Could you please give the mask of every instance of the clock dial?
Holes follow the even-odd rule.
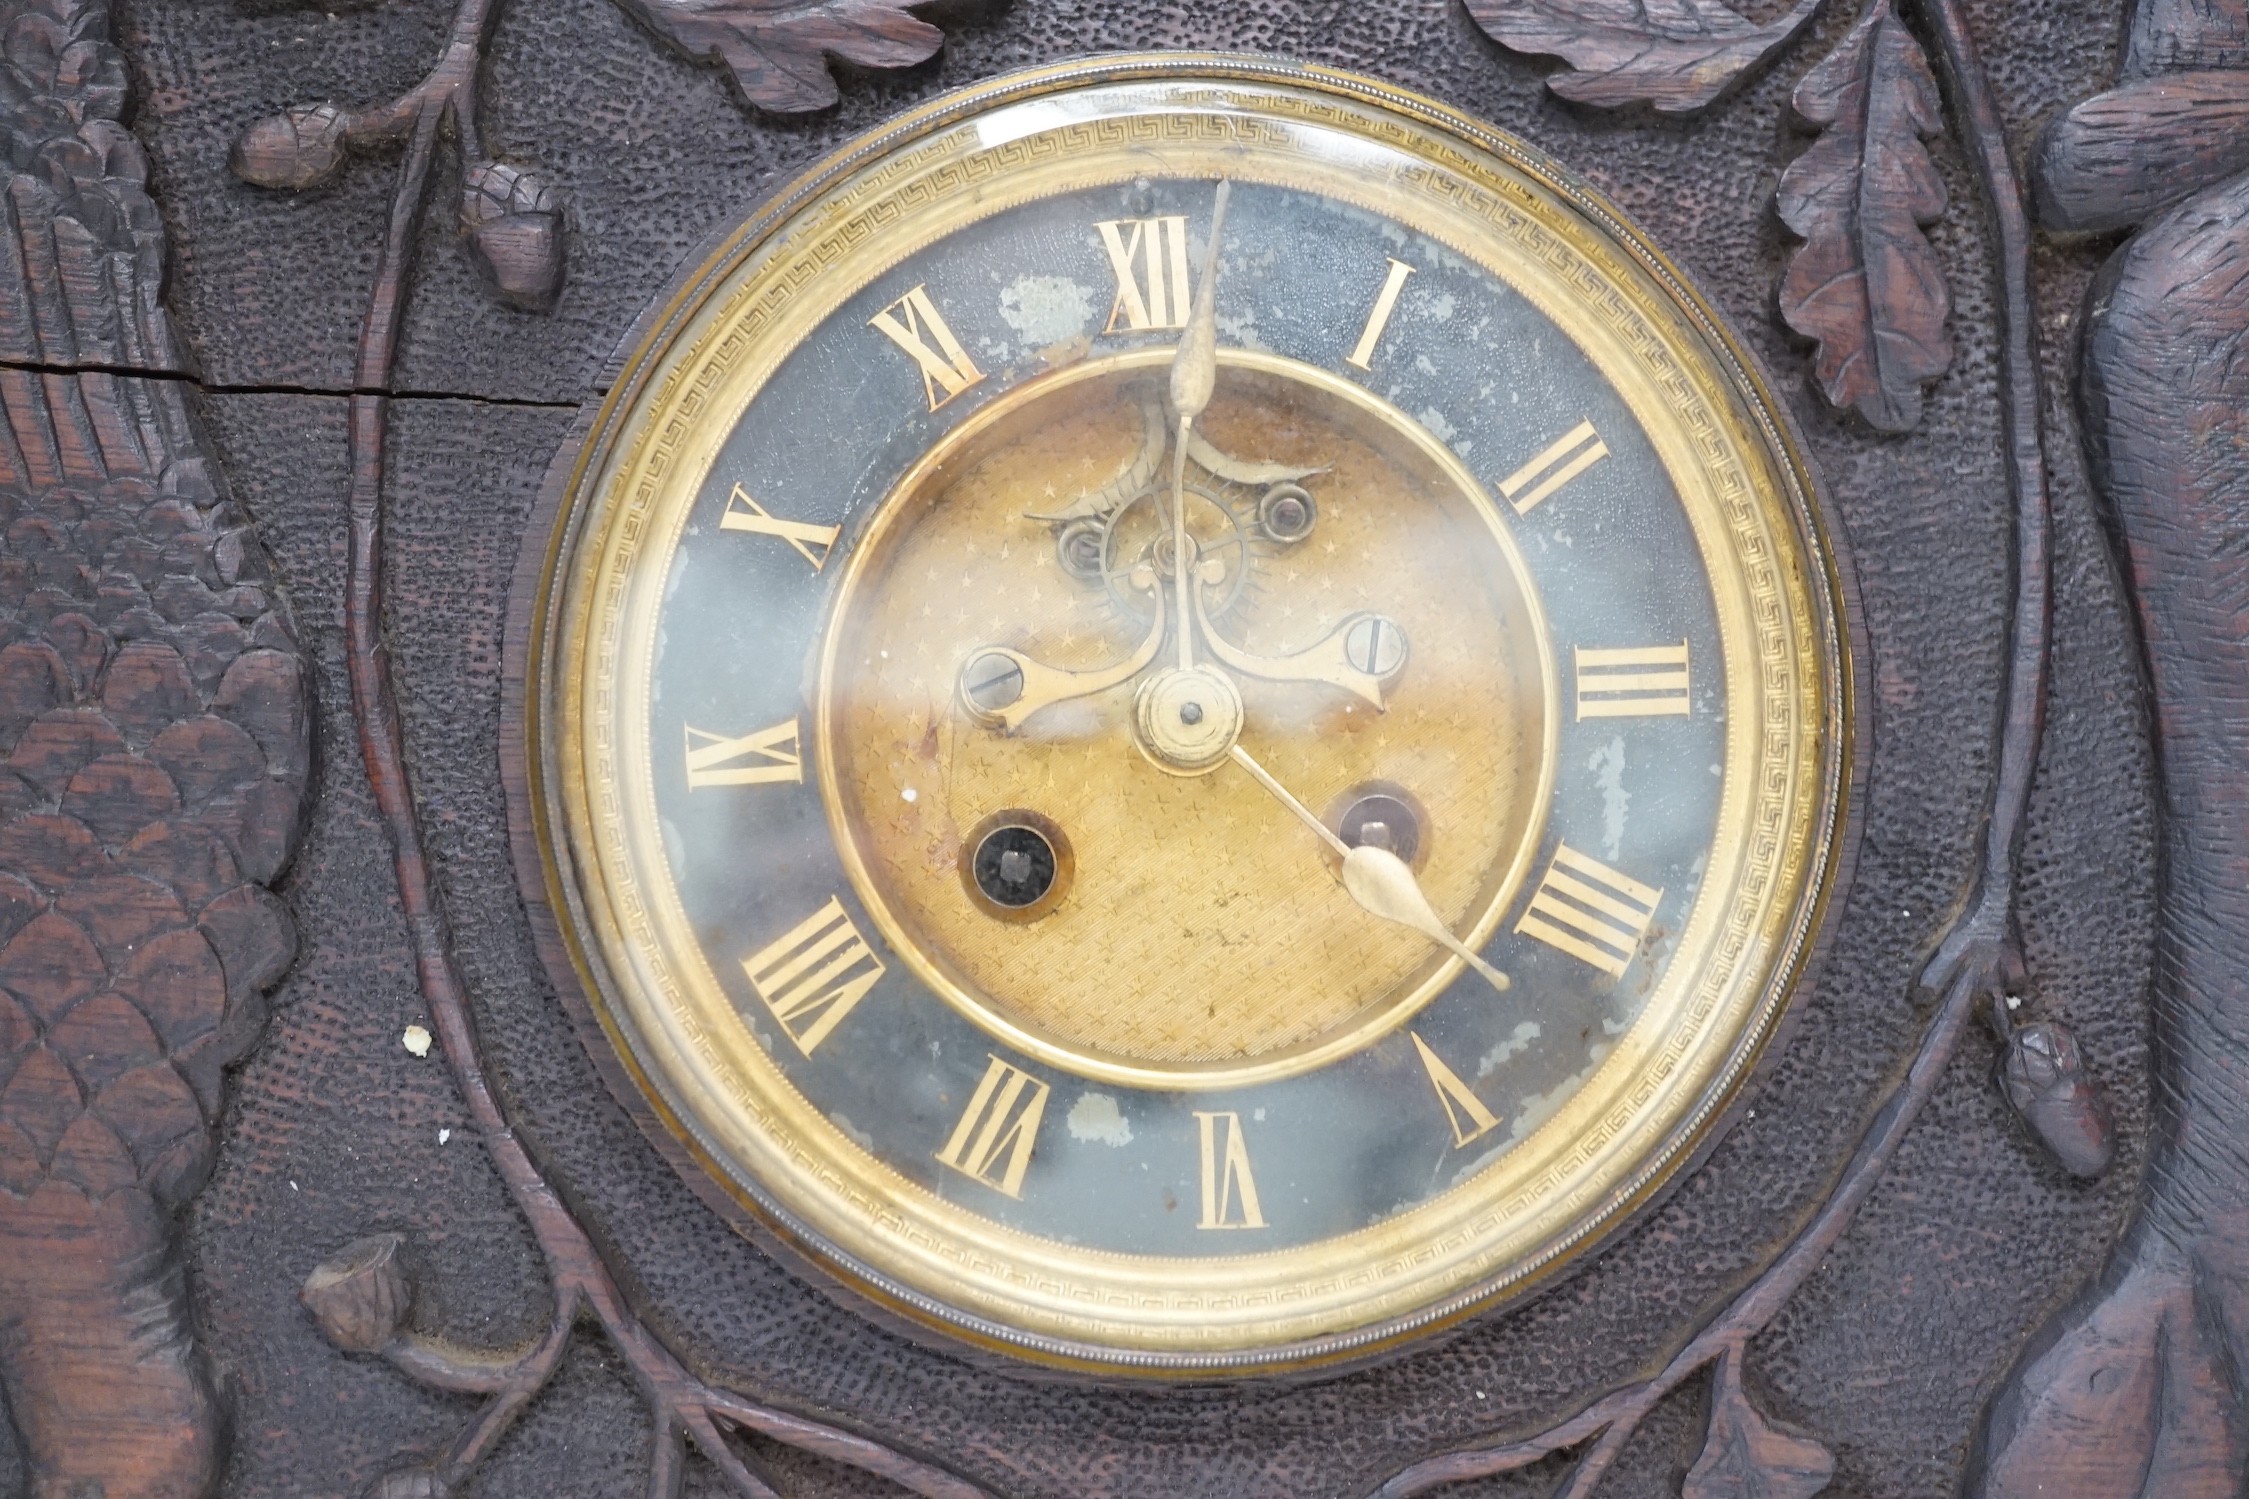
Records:
[[[1849,678],[1839,590],[1803,474],[1754,378],[1698,300],[1606,208],[1521,146],[1365,84],[1268,65],[1140,60],[992,84],[819,171],[686,283],[586,451],[551,575],[536,744],[578,948],[608,1026],[659,1110],[732,1190],[843,1278],[927,1324],[1058,1364],[1170,1375],[1302,1366],[1368,1352],[1532,1284],[1647,1197],[1702,1137],[1773,1027],[1818,921],[1842,837]]]

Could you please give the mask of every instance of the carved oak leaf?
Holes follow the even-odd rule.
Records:
[[[942,46],[943,32],[910,14],[908,7],[922,0],[617,0],[621,6],[693,58],[724,62],[751,103],[776,112],[807,112],[834,104],[840,96],[827,66],[831,55],[871,68],[900,68],[924,61]]]
[[[1522,53],[1559,56],[1572,66],[1546,80],[1551,91],[1574,102],[1603,107],[1648,104],[1661,113],[1684,114],[1703,108],[1794,36],[1819,8],[1822,0],[1799,0],[1785,15],[1760,27],[1718,0],[1466,0],[1466,9],[1480,27],[1502,45]]]
[[[1944,128],[1938,91],[1923,50],[1885,0],[1875,0],[1835,51],[1803,78],[1793,95],[1794,109],[1823,133],[1781,176],[1777,208],[1786,227],[1806,241],[1793,254],[1780,286],[1779,307],[1789,327],[1818,341],[1817,379],[1832,405],[1856,408],[1873,427],[1890,432],[1910,431],[1921,418],[1923,383],[1945,372],[1953,353],[1945,325],[1950,299],[1941,264],[1922,230],[1943,215],[1947,196],[1923,141]]]
[[[1682,1499],[1811,1499],[1827,1487],[1835,1467],[1833,1455],[1818,1442],[1777,1430],[1756,1410],[1742,1386],[1739,1351],[1728,1351],[1715,1367],[1705,1447],[1682,1486]]]

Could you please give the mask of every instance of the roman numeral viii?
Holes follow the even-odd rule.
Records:
[[[1663,892],[1634,880],[1591,857],[1560,844],[1516,928],[1611,975],[1620,977],[1630,964],[1653,918]]]
[[[1200,1154],[1201,1214],[1196,1227],[1208,1230],[1256,1229],[1265,1225],[1238,1112],[1197,1112]]]
[[[1099,221],[1095,225],[1117,281],[1117,294],[1104,332],[1186,327],[1191,301],[1186,218],[1180,214],[1146,219]]]
[[[809,1057],[887,971],[854,925],[837,897],[832,897],[817,912],[741,964],[751,984],[783,1030],[805,1055]]]
[[[776,783],[801,783],[803,779],[798,720],[792,719],[773,727],[734,738],[685,727],[685,760],[689,789]]]
[[[994,1056],[945,1146],[935,1156],[940,1163],[1010,1197],[1019,1198],[1050,1091],[1049,1085]]]
[[[1677,645],[1639,648],[1574,648],[1574,658],[1577,720],[1602,717],[1685,715],[1691,713],[1688,643],[1683,641]]]
[[[929,410],[935,411],[985,378],[929,297],[925,286],[917,286],[868,321],[913,359],[923,380]]]

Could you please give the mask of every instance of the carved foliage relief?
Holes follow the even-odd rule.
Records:
[[[293,931],[269,887],[288,863],[303,816],[310,747],[302,660],[262,550],[199,447],[161,294],[164,246],[138,144],[120,124],[129,82],[99,0],[0,2],[0,107],[10,174],[0,198],[0,998],[0,1321],[0,1382],[45,1494],[194,1495],[216,1484],[224,1423],[188,1323],[172,1219],[209,1171],[224,1068],[255,1043],[263,991],[291,961]],[[453,215],[492,293],[530,312],[553,305],[568,259],[559,184],[485,147],[476,97],[498,0],[461,0],[445,49],[415,89],[376,106],[304,101],[242,133],[231,166],[245,181],[288,192],[330,179],[356,151],[395,147],[404,155],[354,381],[346,617],[354,716],[414,937],[422,995],[478,1132],[546,1258],[553,1316],[529,1350],[468,1349],[415,1331],[400,1240],[376,1232],[311,1270],[301,1297],[326,1338],[471,1406],[440,1451],[404,1455],[376,1491],[394,1499],[457,1493],[547,1386],[580,1325],[601,1330],[650,1416],[647,1493],[680,1495],[693,1451],[738,1495],[774,1494],[750,1438],[817,1453],[929,1496],[983,1493],[946,1467],[696,1376],[629,1300],[603,1253],[519,1142],[489,1087],[427,860],[380,636],[387,395],[434,157],[450,140],[463,168]],[[2204,805],[2239,805],[2242,582],[2223,563],[2243,506],[2227,416],[2245,400],[2212,353],[2240,336],[2238,119],[2249,110],[2240,8],[2147,0],[2119,88],[2059,119],[2041,143],[2037,203],[2056,228],[2121,227],[2208,187],[2133,243],[2117,275],[2123,294],[2091,345],[2087,412],[2131,546],[2163,701],[2202,706],[2166,717],[2167,754]],[[1643,1421],[1692,1379],[1709,1387],[1684,1499],[1810,1499],[1836,1471],[1828,1445],[1761,1410],[1744,1378],[1749,1348],[1849,1227],[1979,1014],[2001,1034],[2005,1096],[2069,1171],[2092,1176],[2109,1163],[2106,1117],[2074,1038],[2056,1022],[2017,1023],[2013,876],[2044,700],[2047,511],[2028,300],[2009,295],[1999,397],[2014,414],[2011,504],[2021,558],[1985,861],[1924,981],[1933,996],[1911,1064],[1884,1093],[1843,1173],[1780,1255],[1660,1368],[1546,1429],[1445,1449],[1385,1480],[1393,1497],[1560,1460],[1565,1495],[1593,1494]],[[2175,965],[2157,1012],[2189,1065],[2166,1102],[2171,1144],[2148,1214],[2105,1281],[2039,1342],[1990,1416],[1974,1479],[1986,1495],[2114,1493],[2128,1467],[2164,1495],[2231,1492],[2243,1462],[2231,1420],[2244,1274],[2226,1247],[2249,1193],[2219,1162],[2239,1133],[2242,1088],[2206,1059],[2243,1021],[2243,857],[2220,840],[2178,873],[2193,911],[2166,916]],[[1814,138],[1782,176],[1776,207],[1798,244],[1777,289],[1827,399],[1885,433],[1911,429],[1952,358],[1948,292],[1925,231],[1949,210],[1929,150],[1949,130],[1981,162],[2003,287],[2027,256],[2005,140],[1955,0],[1873,1],[1792,96]],[[1474,22],[1508,48],[1564,59],[1548,86],[1575,104],[1686,113],[1714,106],[1814,20],[1816,0],[1756,24],[1718,0],[1462,0]],[[884,69],[929,58],[940,32],[887,0],[616,0],[640,24],[688,57],[722,66],[748,103],[773,112],[818,109],[837,98],[828,58]]]

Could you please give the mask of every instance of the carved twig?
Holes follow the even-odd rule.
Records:
[[[368,310],[361,331],[348,421],[351,468],[344,618],[352,703],[368,779],[391,841],[398,888],[424,1000],[471,1119],[499,1175],[541,1246],[554,1292],[547,1333],[526,1354],[483,1354],[454,1349],[400,1330],[412,1298],[392,1235],[364,1241],[312,1274],[303,1298],[332,1340],[348,1351],[381,1353],[403,1372],[432,1387],[485,1396],[478,1410],[433,1461],[387,1475],[373,1490],[384,1499],[421,1499],[454,1493],[552,1377],[580,1320],[596,1323],[628,1366],[653,1417],[650,1499],[677,1499],[688,1439],[746,1499],[774,1499],[774,1491],[729,1443],[729,1431],[753,1432],[876,1473],[930,1499],[981,1499],[983,1491],[965,1480],[843,1429],[766,1406],[694,1376],[633,1309],[591,1240],[512,1131],[487,1080],[467,999],[429,866],[406,764],[404,733],[382,637],[384,486],[388,392],[435,152],[443,129],[451,124],[476,175],[475,87],[497,0],[461,0],[440,64],[400,101],[364,115],[298,111],[255,129],[236,159],[254,181],[295,164],[330,171],[351,139],[403,138],[406,144]]]
[[[1376,1499],[1405,1499],[1447,1483],[1519,1470],[1554,1454],[1592,1443],[1560,1493],[1568,1499],[1586,1499],[1639,1423],[1668,1395],[1704,1368],[1724,1358],[1739,1360],[1750,1338],[1762,1331],[1842,1237],[1941,1079],[1983,994],[1969,975],[1954,981],[1932,1014],[1911,1065],[1880,1106],[1825,1202],[1777,1259],[1653,1375],[1615,1391],[1574,1416],[1539,1434],[1500,1445],[1443,1454],[1409,1466],[1375,1490]]]
[[[2030,275],[2030,227],[2025,196],[2014,167],[2004,125],[1958,0],[1920,0],[1937,42],[1962,132],[1986,199],[1998,282],[2000,415],[2011,503],[2014,572],[1996,781],[1980,867],[1963,909],[1923,971],[1922,985],[1941,989],[1966,974],[1989,999],[1989,1014],[2005,1045],[2003,1092],[2052,1155],[2073,1174],[2090,1177],[2105,1171],[2114,1153],[2106,1106],[2087,1079],[2073,1036],[2058,1020],[2016,1029],[2009,1017],[2026,974],[2017,919],[2017,872],[2044,724],[2051,650],[2051,495],[2042,439],[2042,385]]]
[[[1906,1073],[1884,1099],[1825,1201],[1776,1259],[1655,1373],[1609,1394],[1565,1421],[1529,1437],[1437,1455],[1407,1467],[1375,1490],[1376,1499],[1404,1499],[1448,1483],[1520,1470],[1562,1451],[1584,1449],[1560,1492],[1562,1499],[1589,1499],[1646,1414],[1690,1377],[1715,1364],[1713,1396],[1703,1455],[1689,1475],[1688,1499],[1754,1494],[1764,1499],[1802,1499],[1825,1487],[1833,1461],[1817,1443],[1773,1430],[1750,1406],[1740,1378],[1745,1352],[1845,1233],[1952,1061],[1971,1018],[1986,1004],[2004,1018],[2007,993],[2024,975],[2015,911],[2017,862],[2043,727],[2050,630],[2050,503],[2039,422],[2040,386],[2029,283],[2029,227],[2003,128],[1957,0],[1922,0],[1951,84],[1958,121],[1986,196],[2001,294],[2000,396],[2015,537],[2015,574],[1995,783],[1978,873],[1962,910],[1915,981],[1940,995]],[[2060,1126],[2025,1113],[2064,1160],[2088,1139],[2081,1108]],[[1720,1485],[1730,1463],[1740,1481]]]

